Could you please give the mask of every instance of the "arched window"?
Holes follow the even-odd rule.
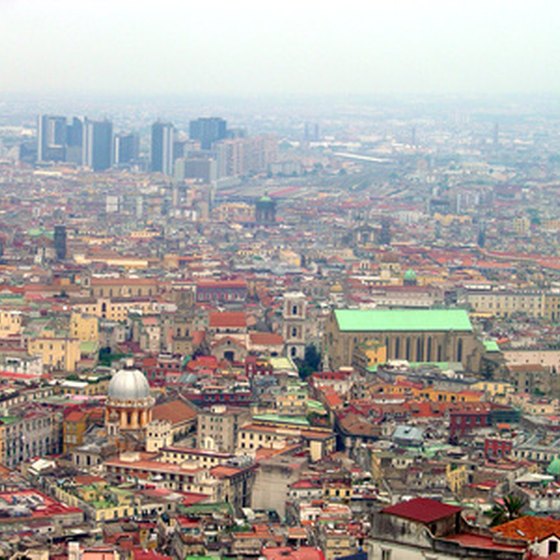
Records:
[[[395,359],[399,359],[400,357],[400,337],[397,337],[395,340],[395,352],[394,350],[395,355]]]
[[[457,361],[460,362],[462,361],[463,348],[463,344],[462,339],[459,339],[457,345]]]
[[[440,345],[438,345],[437,354],[437,361],[440,362],[442,361],[442,346]]]
[[[406,352],[405,356],[406,360],[410,361],[411,357],[411,341],[410,337],[407,337],[406,340]]]

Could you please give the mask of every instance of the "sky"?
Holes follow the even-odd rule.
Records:
[[[556,0],[259,0],[0,0],[0,94],[44,94],[173,95],[195,94],[252,95],[447,94],[560,94],[560,2]]]

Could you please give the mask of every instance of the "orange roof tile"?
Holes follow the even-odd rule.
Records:
[[[490,529],[503,537],[517,540],[521,540],[532,543],[535,539],[539,541],[544,539],[553,534],[560,536],[560,520],[548,518],[531,516],[525,516],[492,528]]]
[[[178,424],[184,421],[188,421],[193,419],[196,417],[197,413],[194,408],[183,401],[179,399],[157,405],[153,408],[153,420],[167,420],[171,422],[171,424]]]
[[[247,323],[246,316],[244,312],[214,312],[209,314],[209,327],[232,327],[241,328],[246,327]]]

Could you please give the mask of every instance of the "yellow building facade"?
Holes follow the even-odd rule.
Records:
[[[0,337],[4,337],[12,335],[20,334],[22,327],[22,316],[20,311],[13,310],[0,309]]]
[[[134,310],[138,310],[143,314],[148,314],[152,312],[154,308],[152,302],[146,299],[120,299],[100,298],[95,300],[91,300],[74,304],[73,309],[74,312],[106,319],[113,321],[125,321],[128,317],[129,311]]]
[[[87,315],[80,313],[74,312],[71,314],[70,325],[70,334],[73,338],[77,338],[81,342],[99,342],[98,317],[91,315]]]
[[[63,337],[54,337],[42,336],[28,341],[27,349],[30,355],[35,356],[41,356],[44,367],[70,372],[74,372],[80,359],[80,342],[77,338]]]

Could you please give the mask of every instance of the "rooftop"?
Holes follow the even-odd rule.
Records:
[[[341,331],[357,332],[430,331],[472,331],[472,326],[468,314],[465,310],[455,309],[376,309],[372,310],[334,310],[336,320]]]
[[[381,512],[387,514],[422,523],[431,523],[451,516],[461,512],[462,508],[445,504],[436,500],[425,498],[415,498],[383,509]]]

